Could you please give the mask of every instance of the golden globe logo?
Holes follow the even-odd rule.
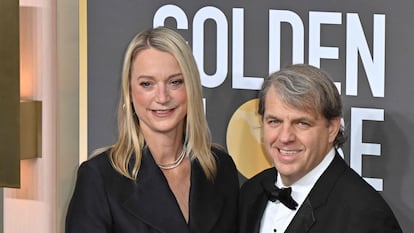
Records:
[[[250,178],[261,171],[272,166],[271,162],[268,160],[261,142],[262,133],[261,118],[257,111],[258,103],[258,99],[253,99],[240,106],[233,114],[228,125],[226,138],[227,150],[232,157],[240,173],[246,178]]]

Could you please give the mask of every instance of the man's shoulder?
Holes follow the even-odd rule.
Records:
[[[272,168],[269,168],[260,172],[252,177],[246,180],[243,184],[240,191],[243,192],[248,192],[261,190],[260,187],[261,187],[261,183],[265,181],[266,180],[271,180],[275,181],[277,172],[275,168],[274,167],[270,167]]]

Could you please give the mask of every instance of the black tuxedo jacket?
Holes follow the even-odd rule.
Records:
[[[286,230],[285,233],[401,233],[402,231],[393,213],[380,194],[361,178],[357,173],[352,170],[337,153],[334,159],[318,180],[301,206]],[[240,191],[240,199],[239,233],[259,233],[261,219],[268,200],[261,185],[261,182],[271,182],[275,183],[277,172],[275,168],[270,168],[260,173],[244,183]]]
[[[126,178],[115,171],[111,165],[107,151],[83,163],[79,168],[75,189],[67,211],[65,231],[69,233],[142,233],[156,232],[161,233],[232,233],[237,231],[237,209],[239,185],[237,171],[232,159],[229,155],[221,151],[213,149],[217,163],[217,176],[214,183],[207,180],[197,160],[192,161],[191,180],[189,208],[189,223],[186,222],[162,172],[155,163],[150,153],[144,153],[140,170],[136,182]]]

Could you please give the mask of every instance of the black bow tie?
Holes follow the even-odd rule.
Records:
[[[267,196],[270,201],[274,202],[278,200],[283,204],[290,209],[295,210],[298,205],[296,201],[291,197],[291,189],[290,187],[286,188],[279,188],[274,185],[275,184],[270,184],[268,185],[262,184],[264,189]]]

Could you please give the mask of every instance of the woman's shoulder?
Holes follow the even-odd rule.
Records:
[[[85,161],[82,163],[89,164],[104,164],[108,162],[109,162],[109,158],[110,150],[108,147],[107,149],[96,152],[93,152],[86,161]]]
[[[78,170],[78,178],[83,179],[89,179],[93,180],[98,178],[106,183],[118,183],[125,179],[129,180],[117,171],[115,169],[112,165],[110,158],[110,149],[102,151],[93,155],[87,160],[81,163]]]
[[[100,153],[95,153],[91,155],[88,159],[82,162],[79,168],[79,170],[85,170],[104,171],[113,170],[111,165],[109,153],[109,149],[108,149],[98,152]]]
[[[217,171],[220,175],[221,174],[237,173],[237,168],[235,163],[233,159],[229,153],[225,151],[225,149],[221,146],[212,146],[212,153],[215,158],[217,167]]]
[[[219,162],[223,161],[229,163],[229,162],[234,164],[234,162],[230,154],[225,150],[223,146],[219,145],[213,145],[211,148],[212,153],[215,158],[217,162]]]
[[[239,188],[238,171],[233,159],[230,154],[226,152],[222,146],[212,146],[211,150],[214,157],[215,157],[217,170],[216,171],[215,185],[221,190],[226,190],[233,195],[237,195]]]

